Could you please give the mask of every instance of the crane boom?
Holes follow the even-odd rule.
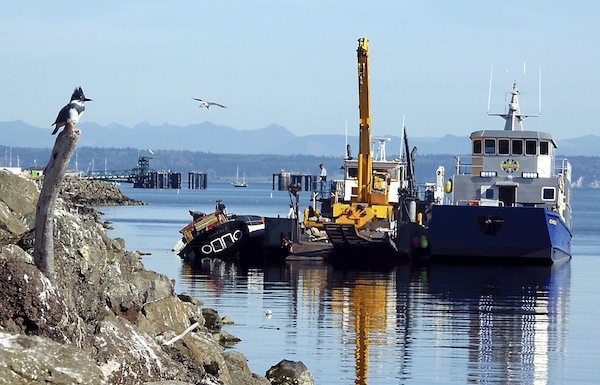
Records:
[[[358,65],[358,84],[359,106],[359,143],[358,166],[358,183],[357,198],[358,202],[366,203],[370,204],[372,169],[372,162],[373,160],[371,146],[372,139],[371,128],[370,93],[369,53],[369,39],[360,37],[357,51]]]

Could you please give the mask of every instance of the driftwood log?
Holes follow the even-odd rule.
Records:
[[[34,235],[35,239],[34,244],[34,260],[36,265],[46,276],[52,282],[54,282],[54,218],[56,202],[60,189],[62,181],[67,170],[72,155],[75,149],[80,132],[74,123],[68,122],[62,132],[58,135],[48,164],[44,173],[44,181],[37,205]]]

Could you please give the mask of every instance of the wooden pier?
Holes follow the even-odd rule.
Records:
[[[146,174],[136,176],[133,183],[133,188],[167,189],[181,189],[181,173],[175,173],[168,171],[161,171],[159,172],[150,172]]]
[[[272,190],[286,191],[291,184],[296,184],[300,186],[299,191],[313,191],[315,186],[317,182],[317,176],[308,174],[294,174],[287,172],[282,171],[282,172],[276,174],[272,174]]]
[[[206,173],[196,172],[188,172],[188,189],[206,189],[207,187],[207,175]]]

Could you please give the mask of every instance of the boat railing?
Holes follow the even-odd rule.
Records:
[[[342,180],[335,180],[331,182],[331,186],[332,192],[335,192],[335,195],[338,196],[343,196],[344,192],[344,181]]]
[[[561,175],[566,179],[570,181],[571,179],[571,165],[569,161],[565,158],[557,158],[556,160],[555,158],[554,171],[554,175]]]
[[[256,217],[258,218],[247,218],[246,217],[245,222],[248,226],[252,226],[263,225],[264,223],[264,218],[260,217]]]
[[[344,190],[344,180],[333,180],[325,182],[321,185],[322,184],[318,180],[314,180],[312,184],[312,190],[313,196],[319,196],[322,198],[328,198],[332,195],[337,196],[343,196]]]
[[[456,171],[455,169],[456,176],[457,175],[471,174],[472,168],[472,163],[466,163],[466,162],[462,160],[460,156],[454,156],[455,162]],[[470,155],[467,159],[471,160],[473,159]]]

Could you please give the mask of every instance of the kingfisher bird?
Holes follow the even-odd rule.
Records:
[[[56,126],[52,134],[52,135],[56,134],[59,129],[64,126],[69,122],[77,124],[79,119],[83,113],[85,109],[84,103],[92,100],[85,97],[84,93],[81,87],[79,87],[74,90],[69,103],[60,110],[57,117],[55,121],[52,125]]]
[[[192,98],[195,100],[199,102],[200,102],[199,108],[205,107],[209,110],[210,106],[217,106],[223,108],[227,108],[226,106],[213,102],[211,102],[196,98]]]

